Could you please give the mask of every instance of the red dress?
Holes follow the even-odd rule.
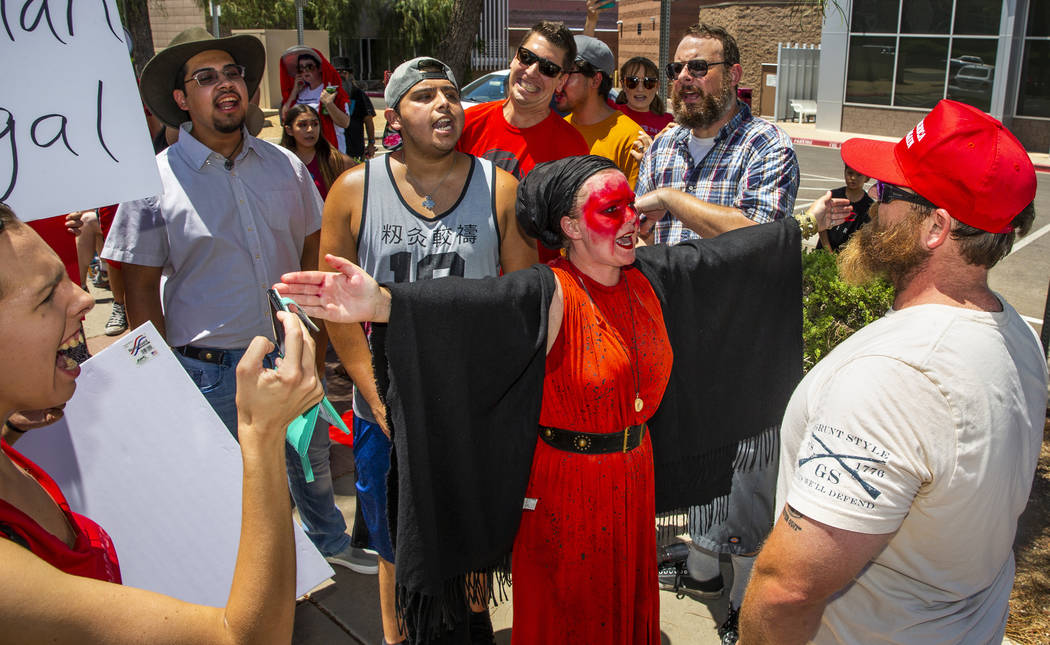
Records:
[[[524,510],[513,553],[513,644],[600,643],[644,644],[660,642],[655,529],[655,508],[652,447],[647,433],[639,447],[629,452],[589,455],[560,451],[538,438],[526,497],[536,500],[534,510]],[[646,278],[634,268],[625,269],[620,284],[607,288],[580,274],[563,258],[551,263],[563,292],[564,312],[560,333],[547,357],[540,424],[583,432],[605,433],[622,431],[626,426],[645,422],[657,409],[668,380],[673,360],[660,305]],[[634,410],[636,380],[644,403],[641,413]]]
[[[72,511],[58,486],[42,469],[4,442],[0,442],[0,447],[14,463],[30,474],[59,506],[75,534],[75,543],[71,548],[60,539],[43,528],[33,519],[6,501],[0,498],[0,539],[10,539],[9,533],[13,532],[21,543],[43,560],[66,573],[121,584],[121,576],[114,546],[110,537],[98,524],[86,517]]]

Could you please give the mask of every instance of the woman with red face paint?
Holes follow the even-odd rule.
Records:
[[[295,602],[295,557],[285,463],[285,428],[301,411],[320,400],[322,392],[313,363],[313,343],[296,316],[281,313],[286,333],[286,354],[276,371],[262,368],[262,358],[274,345],[262,337],[255,338],[237,369],[240,448],[243,458],[243,486],[240,548],[227,606],[218,608],[191,604],[162,594],[123,586],[114,542],[99,524],[71,510],[54,480],[12,446],[22,435],[61,417],[64,404],[73,396],[81,363],[89,357],[81,319],[93,306],[93,299],[69,279],[58,256],[5,205],[0,202],[0,418],[4,421],[0,454],[0,571],[5,599],[0,605],[0,642],[5,643],[203,643],[291,643]]]
[[[464,603],[454,592],[461,572],[494,570],[513,545],[514,643],[658,643],[660,639],[656,555],[655,512],[686,508],[690,499],[711,498],[727,490],[729,471],[724,455],[739,440],[758,435],[771,411],[756,411],[704,382],[697,371],[725,372],[733,359],[722,350],[723,341],[738,342],[751,323],[694,314],[748,269],[757,282],[749,287],[759,306],[744,319],[799,306],[798,227],[777,223],[744,237],[732,235],[670,247],[635,249],[641,227],[627,179],[608,159],[586,155],[538,165],[519,185],[517,215],[525,233],[566,254],[553,262],[487,281],[434,280],[423,290],[407,285],[380,286],[358,267],[338,257],[325,258],[339,273],[303,272],[285,275],[278,290],[295,298],[308,314],[332,320],[389,322],[376,342],[377,355],[389,360],[386,388],[396,454],[399,603],[419,641],[437,624],[464,619]],[[751,336],[751,347],[764,354],[762,375],[786,382],[772,387],[785,404],[801,362],[800,341],[771,326],[771,337]],[[423,557],[428,545],[451,544],[438,564]],[[698,417],[712,422],[712,436],[695,437]],[[654,415],[666,422],[651,436],[647,425]],[[417,342],[415,326],[427,329],[426,347]],[[680,299],[683,315],[665,308],[669,300]],[[740,378],[758,377],[746,367],[737,370]],[[700,269],[711,282],[693,280]]]

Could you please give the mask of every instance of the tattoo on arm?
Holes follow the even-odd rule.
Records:
[[[782,513],[782,517],[789,527],[796,531],[801,531],[802,529],[801,525],[797,523],[796,520],[805,516],[793,508],[786,504]]]

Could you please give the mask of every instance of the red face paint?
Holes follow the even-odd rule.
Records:
[[[635,196],[624,176],[620,173],[603,175],[596,187],[592,189],[581,209],[583,224],[598,238],[614,242],[627,223],[633,223],[637,215],[633,205]]]

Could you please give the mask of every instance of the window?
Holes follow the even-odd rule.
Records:
[[[990,108],[1003,0],[931,0],[924,2],[909,0],[867,0],[854,3],[851,17],[845,103],[929,109],[944,97],[962,101],[986,111]],[[1045,56],[1042,70],[1046,69]]]
[[[1033,0],[1029,5],[1029,13],[1023,54],[1016,112],[1018,116],[1050,118],[1050,3]]]

